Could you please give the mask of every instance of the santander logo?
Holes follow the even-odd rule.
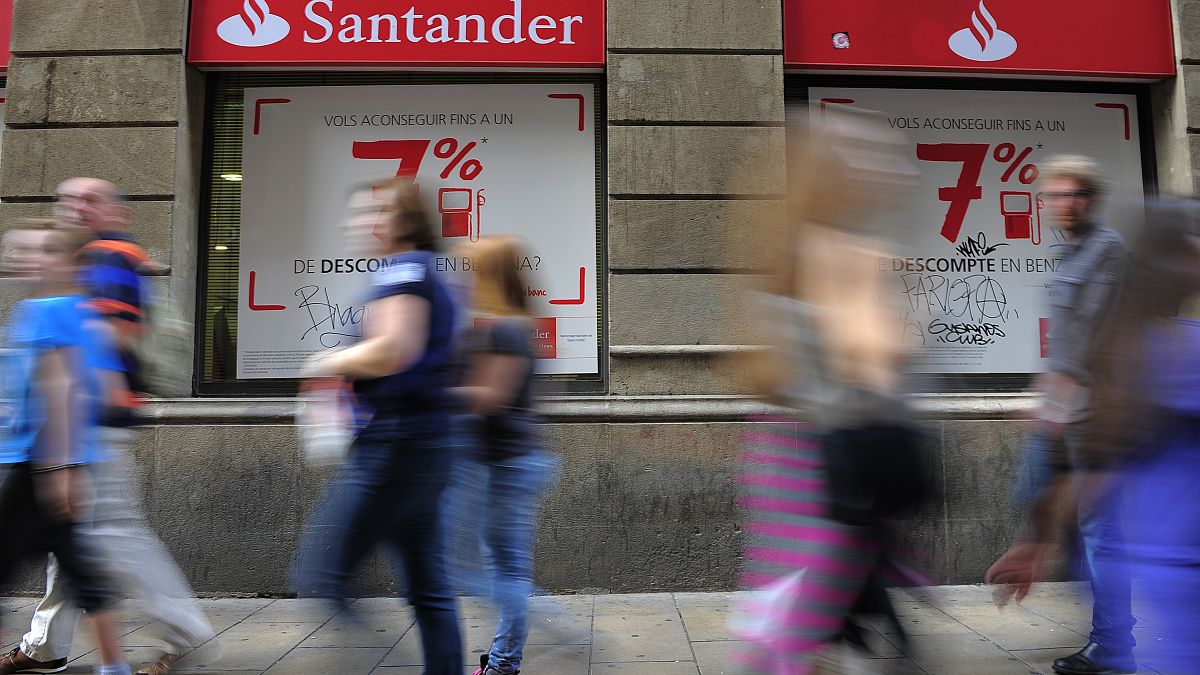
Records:
[[[980,0],[977,8],[972,12],[971,25],[956,32],[949,38],[949,48],[959,56],[972,61],[989,62],[1002,60],[1014,54],[1018,45],[1013,36],[999,28],[995,19],[985,6],[984,1]]]
[[[274,44],[284,39],[290,33],[290,24],[284,19],[271,13],[266,0],[244,0],[242,13],[228,17],[217,26],[217,34],[221,39],[230,44],[243,47],[258,47]]]

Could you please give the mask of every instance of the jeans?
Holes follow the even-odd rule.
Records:
[[[1185,433],[1173,439],[1167,435],[1142,462],[1132,468],[1127,493],[1129,518],[1127,522],[1132,572],[1143,609],[1157,625],[1156,639],[1139,647],[1139,659],[1163,673],[1194,673],[1200,660],[1200,641],[1195,640],[1200,631],[1200,475],[1200,449],[1194,429],[1176,429]]]
[[[1101,494],[1093,495],[1081,502],[1078,513],[1078,524],[1082,547],[1082,563],[1091,585],[1093,597],[1092,631],[1088,639],[1115,654],[1128,654],[1136,644],[1131,631],[1135,623],[1131,607],[1131,580],[1127,549],[1121,519],[1121,487],[1114,482],[1103,488]]]
[[[455,469],[454,487],[449,496],[455,499],[479,495],[482,508],[470,510],[485,515],[473,530],[487,568],[490,587],[486,590],[498,609],[498,627],[487,658],[489,667],[501,673],[511,673],[520,670],[524,645],[528,635],[528,597],[532,592],[533,544],[538,502],[557,473],[559,461],[556,455],[536,447],[530,452],[506,459],[484,462],[463,459]],[[463,511],[468,501],[457,502],[450,507]],[[467,583],[468,590],[477,590]],[[466,523],[464,518],[455,523]]]
[[[160,623],[166,652],[176,655],[185,654],[213,637],[214,633],[195,600],[183,574],[163,544],[150,529],[141,510],[130,464],[131,449],[126,448],[132,440],[132,431],[106,428],[102,430],[114,453],[111,460],[90,465],[90,474],[94,485],[95,501],[89,523],[79,524],[80,535],[92,543],[105,560],[105,569],[121,588],[140,600],[147,615]],[[30,628],[21,641],[21,651],[34,660],[51,661],[68,657],[81,612],[69,599],[63,587],[59,562],[51,555],[47,570],[46,593],[36,609]]]
[[[353,571],[375,544],[382,544],[403,564],[408,598],[414,609],[421,635],[427,675],[459,675],[463,661],[455,595],[446,575],[443,534],[440,520],[439,499],[448,481],[452,457],[447,445],[433,438],[405,438],[374,431],[370,425],[356,440],[347,463],[327,487],[302,536],[292,581],[301,596],[329,598],[344,603]]]

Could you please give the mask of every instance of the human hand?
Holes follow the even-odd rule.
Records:
[[[993,592],[993,599],[997,606],[1002,608],[1015,597],[1018,604],[1027,596],[1039,574],[1039,569],[1045,553],[1043,544],[1028,543],[1015,545],[990,567],[985,574],[985,583],[997,585]]]
[[[68,522],[78,519],[83,512],[81,495],[82,487],[82,474],[75,468],[66,468],[35,474],[34,479],[35,495],[47,516],[56,522]]]
[[[340,373],[337,372],[336,352],[325,351],[316,353],[309,357],[301,368],[299,373],[299,377],[305,380],[337,377]]]

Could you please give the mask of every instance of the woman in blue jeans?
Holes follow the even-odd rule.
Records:
[[[363,424],[354,439],[348,461],[328,487],[303,534],[293,578],[300,596],[332,598],[345,605],[351,574],[375,544],[382,544],[403,563],[407,592],[420,628],[427,675],[461,674],[462,652],[455,597],[447,577],[439,501],[448,480],[452,461],[448,436],[452,405],[448,387],[454,371],[452,360],[455,308],[448,291],[434,270],[436,236],[410,182],[396,181],[383,190],[369,185],[353,193],[344,227],[350,254],[382,258],[380,269],[371,276],[363,339],[351,347],[317,356],[305,367],[305,378],[343,378],[350,381]]]
[[[481,656],[475,675],[510,675],[520,672],[524,644],[528,635],[527,606],[532,587],[533,541],[537,503],[557,469],[557,458],[545,449],[538,433],[531,392],[536,350],[524,283],[515,262],[521,255],[517,240],[505,237],[485,237],[470,247],[474,273],[472,290],[474,321],[463,344],[467,362],[464,384],[459,390],[469,410],[463,437],[469,453],[457,477],[477,477],[480,483],[470,488],[481,493],[485,508],[478,535],[490,573],[490,594],[498,609],[498,626],[489,652]]]

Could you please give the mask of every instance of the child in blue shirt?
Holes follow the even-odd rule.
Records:
[[[107,398],[106,382],[120,365],[106,335],[76,284],[76,253],[87,240],[87,235],[40,221],[15,226],[26,242],[18,268],[35,276],[35,295],[15,306],[6,334],[8,344],[2,353],[3,393],[0,446],[0,532],[4,532],[4,546],[0,548],[0,581],[8,578],[22,559],[34,554],[54,553],[67,578],[73,599],[91,618],[101,663],[96,670],[97,675],[129,675],[128,665],[122,662],[116,629],[118,619],[111,607],[116,598],[102,572],[104,565],[86,539],[81,537],[77,525],[85,509],[81,494],[88,475],[81,465],[99,458],[95,426]]]

